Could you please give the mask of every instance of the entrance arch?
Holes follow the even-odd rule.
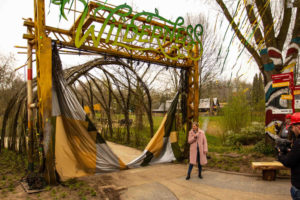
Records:
[[[23,38],[28,40],[28,75],[32,74],[31,62],[32,49],[36,49],[37,76],[39,117],[39,125],[44,134],[44,138],[53,138],[53,131],[51,127],[52,103],[52,45],[52,41],[64,48],[73,49],[97,53],[106,56],[113,56],[119,58],[126,58],[171,67],[186,69],[188,78],[187,99],[187,119],[186,128],[189,130],[193,121],[198,121],[199,88],[198,79],[199,75],[198,66],[198,62],[202,53],[202,46],[200,38],[202,34],[202,26],[199,24],[194,27],[190,25],[186,28],[182,27],[184,21],[182,17],[178,17],[175,22],[166,19],[159,15],[158,9],[153,13],[147,12],[133,13],[131,7],[125,4],[114,7],[101,2],[86,2],[83,0],[79,1],[84,4],[84,9],[78,18],[69,30],[52,27],[46,25],[45,12],[45,4],[44,0],[34,0],[34,21],[27,20],[23,23],[28,29],[28,33],[24,34]],[[46,153],[46,172],[49,184],[55,182],[54,156],[54,152],[52,148],[54,140],[44,140],[44,144],[49,148]],[[33,123],[31,113],[30,103],[32,102],[31,83],[32,76],[28,76],[28,126],[30,151],[33,152],[33,146],[31,145],[33,140]],[[66,17],[64,13],[66,4],[65,1],[57,1],[60,7],[61,17]],[[32,157],[29,157],[29,163],[33,163]],[[78,12],[76,9],[71,12]],[[102,27],[97,30],[96,27]],[[135,40],[136,44],[132,44]]]

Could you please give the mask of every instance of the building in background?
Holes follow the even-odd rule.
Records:
[[[220,107],[220,104],[218,98],[214,97],[216,98],[208,98],[200,99],[199,104],[199,111],[202,112],[206,112],[210,111],[211,108],[213,112],[217,111]]]

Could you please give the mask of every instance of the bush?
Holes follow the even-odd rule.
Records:
[[[274,155],[276,152],[274,146],[271,144],[265,144],[265,142],[266,141],[262,140],[260,141],[254,146],[254,150],[259,153],[261,153],[265,155]]]
[[[248,145],[255,144],[259,141],[263,139],[265,134],[264,133],[265,129],[263,124],[261,123],[253,123],[252,126],[247,127],[242,129],[240,133],[234,133],[233,131],[229,131],[226,133],[227,137],[226,136],[225,144],[230,145],[238,146],[243,145]]]
[[[224,107],[222,111],[224,116],[221,120],[221,124],[223,127],[225,131],[231,130],[236,133],[240,131],[243,127],[247,127],[250,123],[251,117],[250,107],[245,95],[242,91],[241,93],[237,93],[237,94],[232,96],[228,102],[228,104]]]

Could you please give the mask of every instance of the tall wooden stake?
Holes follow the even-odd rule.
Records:
[[[187,114],[186,135],[186,141],[184,149],[184,157],[188,157],[189,150],[188,139],[188,133],[189,131],[192,127],[192,123],[194,122],[198,122],[199,112],[198,113],[199,101],[199,70],[198,61],[191,61],[193,67],[190,67],[188,73],[188,84],[187,105]],[[199,54],[199,50],[198,45],[199,44],[195,45],[193,49],[193,53],[194,57],[198,56]]]
[[[29,138],[28,145],[28,170],[32,172],[34,171],[34,148],[33,129],[33,114],[31,106],[33,100],[32,80],[32,44],[30,40],[28,40],[27,47],[27,57],[28,62],[27,67],[27,103],[28,123],[28,134]],[[29,27],[27,29],[28,34],[32,34],[32,29],[33,28]],[[30,21],[32,21],[32,19],[27,20]]]
[[[188,119],[187,130],[190,130],[193,121],[198,122],[199,112],[198,114],[199,98],[199,70],[198,61],[193,61],[193,67],[189,68],[189,76],[188,74],[189,79],[188,83],[189,83],[188,97],[187,102],[188,106],[187,107],[187,113]],[[199,49],[198,45],[195,45],[193,50],[193,54],[194,56],[199,55]]]
[[[45,164],[44,175],[46,180],[48,184],[57,184],[57,179],[55,171],[55,128],[54,123],[52,116],[52,52],[51,39],[47,37],[46,33],[45,14],[45,5],[44,0],[34,0],[35,4],[35,40],[36,44],[37,76],[38,95],[39,121],[40,130],[43,137],[43,143],[45,159]]]

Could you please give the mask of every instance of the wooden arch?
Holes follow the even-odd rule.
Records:
[[[106,20],[108,15],[115,11],[123,14],[127,11],[123,9],[116,10],[117,7],[109,6],[102,3],[102,10],[98,9],[99,5],[96,1],[88,3],[86,12],[82,12],[69,30],[52,27],[46,25],[45,12],[45,4],[44,0],[34,0],[34,21],[29,19],[24,21],[24,26],[26,26],[28,31],[22,37],[28,41],[28,119],[29,147],[31,143],[33,133],[32,129],[33,125],[32,116],[32,91],[31,87],[32,73],[32,49],[36,50],[37,75],[38,97],[38,103],[41,129],[45,137],[52,137],[51,123],[52,105],[52,41],[65,48],[74,49],[91,52],[104,55],[143,61],[144,62],[157,64],[169,67],[174,67],[188,70],[187,118],[187,130],[189,130],[193,121],[198,121],[199,90],[199,86],[198,82],[199,78],[198,63],[196,57],[201,58],[201,43],[199,48],[199,40],[195,42],[187,41],[180,43],[171,37],[164,37],[158,34],[158,30],[164,29],[177,34],[176,40],[180,40],[189,34],[188,29],[184,30],[179,27],[166,25],[162,19],[158,17],[158,12],[155,18],[150,20],[146,17],[134,14],[127,15],[126,18],[113,18]],[[148,42],[145,40],[141,39],[135,44],[121,43],[114,45],[117,36],[112,37],[110,31],[103,32],[98,41],[90,34],[82,41],[78,42],[89,29],[92,25],[114,27],[118,29],[121,33],[126,34],[126,30],[133,31],[125,23],[133,19],[138,24],[136,32],[143,32],[144,38],[155,36],[154,40]],[[55,173],[54,154],[51,142],[48,144],[49,150],[46,154],[46,167],[45,171],[48,183],[52,183],[56,182]],[[159,28],[150,30],[148,26],[154,26]],[[29,163],[33,162],[33,158],[29,157]],[[192,48],[184,48],[188,45],[192,46]],[[80,28],[81,33],[75,33]],[[79,12],[73,9],[72,12]],[[97,36],[96,31],[94,36]],[[33,152],[33,147],[30,148]]]

